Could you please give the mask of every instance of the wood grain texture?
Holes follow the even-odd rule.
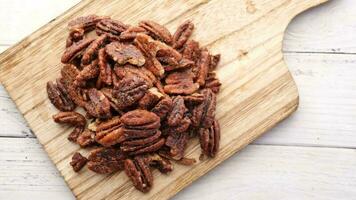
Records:
[[[57,19],[25,39],[17,45],[11,48],[0,56],[1,69],[0,74],[0,79],[42,144],[78,199],[96,199],[105,197],[109,199],[124,198],[145,198],[164,199],[171,196],[246,145],[287,116],[296,109],[298,102],[298,93],[290,74],[284,63],[281,49],[284,29],[292,18],[301,11],[325,1],[322,0],[311,0],[302,2],[289,0],[273,0],[248,1],[244,4],[231,0],[219,1],[185,1],[179,2],[142,1],[132,2],[128,8],[126,1],[95,1],[84,1]],[[45,83],[56,76],[60,68],[59,59],[62,49],[65,33],[64,27],[69,18],[94,12],[98,10],[102,14],[110,15],[118,19],[125,17],[125,23],[134,23],[143,18],[149,18],[168,25],[172,29],[185,19],[190,18],[196,23],[197,29],[195,35],[199,35],[200,41],[211,49],[224,55],[218,72],[223,84],[223,89],[218,99],[220,103],[218,108],[217,115],[221,123],[223,133],[220,152],[218,158],[201,162],[192,167],[177,166],[173,173],[167,177],[157,174],[155,179],[156,183],[152,191],[148,195],[143,195],[135,190],[125,176],[121,173],[109,176],[96,175],[86,170],[77,175],[67,166],[71,154],[79,148],[68,142],[62,126],[53,125],[50,115],[55,112],[46,98],[44,87]],[[195,141],[188,147],[188,156],[197,157],[200,153],[198,145]],[[214,27],[214,31],[206,31],[204,27]],[[147,12],[153,9],[163,12]],[[48,135],[48,129],[53,133]]]
[[[354,171],[356,152],[352,149],[277,146],[261,145],[250,145],[229,159],[176,195],[173,199],[177,200],[198,199],[210,200],[223,199],[328,199],[348,200],[356,195],[356,176]],[[0,140],[0,146],[5,148],[0,153],[0,179],[1,183],[0,194],[1,199],[9,200],[32,199],[70,200],[74,199],[59,173],[55,173],[55,167],[48,159],[37,140],[32,138],[23,139],[19,138],[8,138]]]

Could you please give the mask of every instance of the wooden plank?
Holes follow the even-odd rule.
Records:
[[[146,2],[138,1],[127,7],[127,1],[84,1],[74,8],[7,51],[0,56],[0,62],[2,66],[0,73],[0,79],[34,131],[47,152],[62,174],[77,198],[82,199],[96,199],[100,198],[115,199],[120,198],[131,199],[152,198],[166,199],[173,195],[252,141],[286,117],[296,109],[298,102],[298,96],[295,85],[284,63],[281,51],[284,28],[296,14],[326,0],[293,1],[281,0],[255,1],[253,12],[249,7],[251,3],[241,4],[233,0],[217,1],[180,1],[165,3],[158,1],[151,1]],[[144,195],[133,188],[127,177],[120,173],[109,176],[98,176],[87,170],[78,175],[68,168],[68,161],[71,155],[78,147],[67,141],[63,132],[63,128],[52,123],[51,114],[55,112],[46,97],[44,86],[47,81],[54,78],[60,68],[59,59],[63,46],[59,41],[65,41],[65,25],[69,18],[99,11],[115,18],[121,18],[125,16],[126,23],[133,23],[142,18],[155,19],[163,24],[167,23],[171,29],[188,17],[196,23],[197,30],[195,34],[200,36],[204,44],[223,54],[222,65],[218,70],[218,74],[223,84],[222,91],[218,98],[219,104],[217,113],[222,129],[221,148],[219,156],[215,159],[203,161],[191,168],[178,166],[169,177],[157,175],[155,179],[157,183],[150,193]],[[188,147],[188,156],[197,158],[200,154],[199,145],[195,142]],[[235,55],[240,50],[244,50],[247,55]],[[203,27],[213,27],[215,31],[206,31]],[[154,8],[160,14],[146,12]],[[82,150],[85,155],[89,152]],[[240,43],[235,46],[236,40]],[[247,34],[250,38],[245,40]],[[49,129],[53,134],[48,134]],[[259,34],[264,31],[263,35]]]
[[[351,149],[299,147],[259,145],[251,145],[229,159],[214,170],[210,172],[174,197],[175,200],[186,199],[273,199],[349,199],[355,195],[356,177],[354,170],[356,163],[356,152]],[[74,199],[57,171],[49,160],[42,148],[35,139],[0,138],[0,146],[5,147],[0,153],[0,177],[1,183],[0,198],[14,200],[33,198],[42,199],[67,200]]]
[[[356,5],[356,1],[352,0],[340,0],[336,1],[331,1],[321,6],[304,13],[294,19],[287,29],[284,42],[284,50],[292,52],[318,52],[341,53],[356,53],[356,28],[355,24],[356,18],[356,14],[355,9]]]

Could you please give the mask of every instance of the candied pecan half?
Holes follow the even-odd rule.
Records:
[[[191,60],[195,62],[197,62],[200,56],[201,51],[200,50],[199,43],[196,41],[192,40],[188,40],[185,45],[184,47],[183,54],[182,52],[183,57],[189,60]]]
[[[113,89],[109,88],[102,88],[100,91],[106,96],[110,103],[111,108],[117,112],[118,112],[121,116],[122,112],[120,108],[119,103],[117,99],[113,97]]]
[[[194,28],[194,24],[189,20],[186,21],[178,27],[176,31],[173,36],[173,48],[178,49],[182,48],[185,44],[191,35],[193,31]]]
[[[202,153],[210,157],[215,157],[216,153],[218,152],[220,140],[220,128],[219,124],[217,120],[214,120],[212,126],[209,128],[200,128],[199,131],[199,136],[200,144],[202,149]]]
[[[72,101],[77,105],[83,107],[85,106],[86,102],[84,98],[84,90],[78,86],[79,85],[72,83],[74,84],[69,84],[68,89],[68,93]]]
[[[112,37],[116,36],[118,40],[118,37],[122,32],[126,30],[129,26],[117,20],[109,19],[105,19],[96,24],[96,33],[99,35],[105,34],[112,35]]]
[[[126,30],[121,33],[120,36],[120,40],[126,41],[133,40],[135,39],[137,34],[140,33],[148,34],[146,30],[144,28],[135,26],[131,26],[133,27],[130,27]]]
[[[155,75],[159,77],[163,76],[164,72],[165,72],[163,67],[156,57],[157,49],[157,45],[154,40],[150,37],[144,34],[140,33],[138,33],[134,41],[138,48],[142,51],[146,58],[146,61],[144,66]]]
[[[75,43],[83,39],[84,37],[85,30],[80,28],[72,28],[74,29],[70,30],[69,36],[67,37],[66,42],[66,48],[72,46],[74,42]]]
[[[148,88],[145,82],[142,78],[135,76],[127,76],[119,82],[118,87],[114,87],[113,94],[113,98],[114,96],[117,100],[117,105],[119,109],[123,109],[133,105],[134,104],[144,96]]]
[[[71,160],[70,164],[75,172],[78,172],[84,167],[88,160],[78,152],[77,152],[75,153],[74,153],[72,157],[72,162]]]
[[[198,70],[197,78],[196,82],[201,86],[205,85],[205,81],[207,77],[209,69],[211,57],[208,51],[208,50],[205,49],[201,51],[201,55],[198,64],[199,72]]]
[[[84,52],[81,60],[83,65],[86,65],[90,63],[97,55],[100,48],[106,43],[107,39],[108,38],[106,34],[103,34],[93,41]]]
[[[167,85],[164,86],[164,91],[169,94],[183,95],[187,95],[191,94],[195,92],[199,89],[199,85],[198,84],[193,82],[193,75],[190,70],[185,70],[183,71],[173,72],[166,77],[165,81]]]
[[[153,87],[154,88],[150,88],[144,96],[140,99],[138,103],[139,107],[139,108],[148,110],[150,109],[157,104],[159,100],[163,98],[164,95],[163,94],[159,92],[157,88]]]
[[[156,115],[160,117],[161,120],[163,120],[171,110],[173,106],[173,103],[171,98],[170,97],[166,97],[157,103],[155,107],[151,109],[151,112],[155,113]]]
[[[86,124],[86,120],[84,116],[79,113],[75,112],[60,112],[54,115],[53,116],[53,120],[57,123],[63,123],[68,124],[74,126],[83,126],[83,128]]]
[[[79,134],[77,138],[76,143],[80,145],[80,147],[84,148],[92,145],[95,144],[95,138],[94,140],[95,134],[96,133],[88,129],[85,129],[84,131]]]
[[[191,123],[191,121],[189,117],[187,116],[185,116],[180,122],[178,125],[174,126],[165,127],[165,129],[163,129],[164,132],[169,134],[169,133],[173,132],[176,133],[181,133],[187,131]]]
[[[182,69],[191,68],[194,66],[194,62],[190,60],[184,58],[180,60],[177,64],[178,65],[165,65],[164,67],[165,71],[169,72],[170,71]]]
[[[76,106],[75,105],[71,99],[69,94],[67,90],[63,84],[58,80],[57,79],[56,83],[52,82],[51,81],[47,82],[47,86],[46,88],[48,97],[52,104],[58,109],[62,111],[70,111],[74,110]]]
[[[76,126],[73,130],[68,136],[67,139],[72,142],[76,143],[77,141],[77,139],[82,132],[83,132],[85,127],[83,126]]]
[[[216,78],[216,76],[215,72],[209,72],[207,77],[206,82],[204,87],[206,88],[210,88],[214,93],[218,93],[220,90],[221,84],[218,78]]]
[[[153,154],[148,154],[142,155],[146,161],[150,166],[155,168],[159,170],[160,172],[165,174],[170,172],[173,170],[173,166],[169,160],[155,153]]]
[[[133,75],[137,76],[141,78],[145,81],[149,88],[151,88],[157,81],[157,79],[153,73],[145,68],[140,68],[127,64],[123,66],[115,66],[114,70],[117,76],[121,79],[125,78],[125,77]]]
[[[102,92],[94,88],[92,88],[88,90],[88,96],[90,100],[90,101],[85,104],[85,108],[88,113],[89,114],[94,117],[101,118],[107,118],[111,117],[110,107],[110,103],[109,101]]]
[[[121,65],[123,65],[127,63],[129,63],[133,65],[141,66],[145,64],[145,58],[139,49],[138,49],[133,45],[129,44],[125,44],[118,42],[113,42],[111,43],[105,47],[106,53],[115,61]]]
[[[86,31],[89,31],[95,28],[95,25],[100,21],[109,17],[105,17],[94,15],[87,15],[89,16],[84,16],[76,18],[72,20],[68,23],[68,28],[69,30],[78,29],[82,29]]]
[[[168,29],[167,29],[163,26],[155,22],[148,20],[144,21],[141,21],[138,25],[148,31],[149,35],[154,38],[162,41],[168,44],[171,44],[172,42],[172,36]]]
[[[76,77],[79,73],[79,72],[78,68],[74,65],[70,64],[65,64],[61,70],[61,76],[62,76],[60,80],[64,85],[66,88],[75,81]]]
[[[185,106],[183,97],[179,96],[177,96],[173,98],[173,107],[170,113],[168,114],[167,118],[167,122],[169,126],[175,126],[179,125],[184,116],[185,112],[187,112],[188,111],[186,107]]]
[[[85,66],[83,70],[79,72],[74,83],[75,84],[81,86],[85,86],[86,82],[87,81],[91,79],[96,78],[99,74],[98,60],[94,60],[90,65]]]
[[[96,86],[97,88],[101,88],[104,85],[108,85],[108,86],[112,85],[112,69],[109,63],[108,64],[107,55],[104,47],[101,49],[100,49],[98,54],[98,58],[99,74]]]
[[[147,193],[151,188],[153,184],[153,178],[149,165],[142,156],[137,156],[132,159],[126,159],[124,163],[124,165],[125,171],[127,175],[131,180],[135,188],[144,193]]]
[[[87,38],[88,39],[84,39],[74,44],[67,48],[66,49],[61,58],[61,62],[65,64],[70,62],[85,50],[94,40],[95,39],[91,39]]]
[[[96,135],[95,140],[102,145],[107,147],[110,146],[114,145],[123,141],[126,139],[124,135],[124,134],[120,117],[115,117],[105,122],[99,124],[96,129]]]
[[[192,121],[192,125],[196,127],[209,128],[213,123],[215,115],[216,103],[216,95],[210,90],[212,89],[205,89],[201,91],[201,94],[203,94],[205,98],[203,102],[200,104],[194,107],[192,111],[192,115],[191,119]]]
[[[160,119],[155,113],[144,110],[139,109],[135,109],[137,110],[130,111],[126,113],[121,117],[121,121],[124,125],[126,128],[133,129],[143,130],[152,129],[158,129],[160,126]]]
[[[168,136],[165,145],[168,146],[170,149],[169,154],[171,158],[175,160],[179,160],[183,158],[186,147],[189,137],[187,133],[183,132],[184,133],[171,132]]]
[[[160,138],[162,132],[158,130],[154,135],[148,137],[125,141],[121,144],[120,148],[122,152],[128,153],[130,155],[134,155],[146,153],[154,152],[161,148],[164,144],[165,143],[165,139],[164,138]]]
[[[125,159],[125,155],[121,153],[122,152],[118,149],[110,148],[99,148],[92,151],[91,152],[88,158],[89,162],[87,164],[89,169],[97,173],[102,174],[106,174],[116,172],[123,169],[123,164]]]
[[[204,100],[204,95],[202,94],[197,93],[193,93],[193,94],[186,96],[183,97],[183,98],[185,102],[185,103],[189,104],[189,105],[202,103]]]

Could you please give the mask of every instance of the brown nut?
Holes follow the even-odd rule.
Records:
[[[205,96],[205,97],[204,101],[200,104],[194,107],[192,111],[192,115],[191,119],[192,121],[192,125],[196,127],[208,128],[212,126],[215,117],[216,103],[216,95],[209,89],[205,89],[200,92]]]
[[[186,21],[178,27],[174,35],[173,36],[173,48],[178,49],[182,48],[185,44],[191,35],[194,29],[194,24],[190,21],[188,20]]]
[[[144,193],[147,193],[151,188],[153,184],[153,177],[148,164],[143,157],[139,156],[137,156],[133,159],[126,159],[124,163],[125,171],[127,175],[131,180],[136,189]]]
[[[95,144],[95,132],[92,131],[88,129],[85,129],[84,131],[79,134],[76,140],[76,143],[81,146],[80,147],[84,148],[92,145]]]
[[[111,43],[105,47],[106,53],[115,61],[119,64],[122,65],[129,63],[133,65],[141,66],[145,64],[145,58],[139,49],[138,49],[133,45],[129,44],[125,44],[118,42],[113,42]]]
[[[214,121],[211,127],[209,128],[203,128],[199,129],[199,134],[200,144],[202,149],[202,153],[210,157],[215,157],[216,153],[218,152],[220,140],[220,128],[219,124],[217,120],[214,120]]]
[[[76,172],[79,172],[84,166],[87,162],[88,160],[78,152],[76,152],[72,157],[72,162],[71,160],[70,165],[74,168],[72,169]]]
[[[58,109],[62,111],[70,111],[74,110],[76,106],[75,105],[71,99],[69,93],[64,85],[58,80],[57,79],[56,83],[49,81],[51,82],[47,82],[47,93],[48,97],[53,105]]]
[[[86,125],[86,120],[84,116],[76,112],[60,112],[54,115],[53,114],[53,118],[56,123],[63,123],[68,124],[74,126],[82,126],[82,127]]]
[[[120,150],[112,148],[99,148],[92,151],[91,152],[88,158],[88,160],[89,160],[87,164],[89,169],[97,173],[102,174],[107,174],[111,173],[116,172],[123,169],[123,163],[125,159],[125,157],[120,151]]]
[[[108,36],[105,34],[103,34],[93,41],[84,52],[81,60],[83,65],[88,65],[98,54],[99,49],[106,43]]]
[[[107,118],[111,117],[110,107],[110,103],[109,101],[102,92],[94,88],[92,88],[88,90],[88,96],[90,101],[85,104],[85,108],[88,113],[92,116],[98,118]]]
[[[168,44],[171,44],[172,42],[172,36],[168,30],[163,26],[155,22],[148,20],[144,21],[139,22],[139,26],[143,28],[147,31],[148,31],[149,35],[154,38],[162,41]]]
[[[61,61],[61,62],[65,64],[70,62],[85,50],[94,40],[95,39],[91,39],[87,38],[89,39],[84,39],[78,42],[79,43],[74,43],[74,44],[67,48],[66,49],[62,56]]]

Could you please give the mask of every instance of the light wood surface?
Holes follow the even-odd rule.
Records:
[[[347,100],[354,97],[352,93],[353,84],[346,80],[342,81],[340,77],[349,76],[351,77],[354,73],[352,66],[354,58],[352,55],[339,56],[329,55],[324,56],[313,52],[313,54],[303,53],[289,53],[285,55],[287,62],[292,69],[293,74],[297,81],[299,86],[302,82],[304,88],[312,86],[311,88],[304,91],[310,91],[307,93],[309,101],[303,101],[302,97],[301,106],[299,112],[295,115],[290,118],[280,126],[272,131],[260,140],[256,142],[260,144],[268,143],[267,144],[271,143],[271,138],[273,144],[273,139],[279,139],[276,141],[286,145],[292,145],[292,141],[301,137],[304,143],[299,143],[293,144],[296,145],[313,145],[315,137],[315,140],[320,137],[321,139],[325,137],[324,131],[329,131],[331,135],[325,135],[331,138],[327,140],[318,141],[317,145],[327,146],[328,145],[334,145],[333,141],[337,143],[336,146],[343,146],[344,142],[348,141],[348,139],[352,139],[352,135],[351,133],[354,127],[350,124],[348,124],[352,126],[348,126],[349,130],[340,130],[336,133],[343,132],[350,132],[349,138],[342,134],[335,138],[337,127],[344,128],[348,123],[339,123],[332,126],[324,126],[335,119],[326,112],[321,112],[326,110],[329,108],[337,108],[334,106],[346,108],[342,110],[335,109],[333,113],[336,114],[342,115],[345,117],[342,119],[352,119],[352,114],[355,109],[354,104]],[[329,101],[324,103],[322,107],[314,105],[318,102],[316,97],[316,95],[312,93],[319,89],[320,82],[324,80],[323,77],[328,75],[328,80],[331,80],[337,84],[329,89],[325,87],[320,88],[320,90],[325,91],[325,96],[327,91],[336,92],[346,86],[344,92],[338,93],[334,94],[339,94],[332,99],[326,98],[324,99],[329,99]],[[183,196],[178,195],[178,197],[186,197],[188,196],[183,194],[191,194],[190,198],[191,197],[198,197],[193,195],[198,193],[203,189],[200,187],[195,187],[203,184],[199,180],[192,188],[189,192],[182,192]],[[9,100],[7,104],[0,110],[3,111],[6,109],[6,113],[3,112],[3,116],[13,116],[14,119],[18,117],[10,103]],[[307,155],[314,151],[313,148],[306,148],[298,147],[305,150],[298,153],[288,151],[289,155],[292,156],[303,157],[303,155]],[[329,156],[334,155],[338,157],[344,155],[344,151],[341,150],[337,149],[328,149],[324,156]],[[339,187],[333,190],[331,187],[327,187],[330,189],[331,193],[335,194],[335,197],[344,197],[341,192],[343,189],[347,190],[347,188],[344,184],[345,188]],[[271,178],[278,174],[277,170],[272,169],[271,174],[265,175],[267,176],[262,178],[266,180],[271,180]],[[350,66],[342,69],[349,70],[350,73],[344,70],[338,74],[333,73],[332,69],[336,69],[345,65]],[[305,138],[303,139],[304,136],[298,136],[298,132],[299,133],[303,132],[303,130],[311,130],[314,128],[320,128],[320,130],[312,131],[307,134],[305,134]],[[228,194],[232,194],[235,192],[233,190],[229,190],[224,187],[218,187],[216,191],[223,191]],[[309,120],[307,119],[312,119],[316,122],[324,122],[322,123],[308,123],[300,129],[300,124]],[[262,189],[261,188],[261,192],[266,191],[278,191],[273,186],[272,181],[272,186]],[[300,28],[295,30],[299,30],[302,32],[305,23],[294,23],[290,26],[297,24]],[[253,161],[245,160],[244,161],[250,168],[256,164]],[[306,173],[304,174],[291,174],[289,175],[310,177],[314,175]],[[239,176],[234,176],[231,180],[235,180],[234,184],[238,186],[240,184],[238,180]],[[297,188],[291,188],[291,190],[298,194],[302,194],[302,190],[298,190]],[[240,164],[237,160],[233,160],[229,159],[228,163],[235,163],[235,166]],[[280,166],[287,171],[293,169],[289,166],[285,165]],[[9,134],[15,133],[19,135],[18,137],[22,136],[22,134],[15,131],[13,131],[9,128]],[[322,164],[328,165],[326,164],[332,165],[329,161],[327,163],[325,159],[319,160]],[[309,185],[318,180],[310,180],[302,183]],[[327,174],[321,174],[321,180],[326,180],[328,176]],[[323,181],[328,186],[334,185],[332,181]],[[310,113],[310,115],[303,115],[303,118],[298,118],[294,117],[306,113]],[[212,177],[216,176],[215,169],[213,173],[209,173],[208,177]],[[344,180],[349,182],[353,180],[353,176],[347,176],[348,179]],[[323,66],[328,66],[328,69],[324,70],[323,73],[317,73],[325,67]],[[334,3],[322,6],[324,8],[330,5],[334,5],[337,9],[337,4]],[[4,100],[7,103],[6,94],[0,95]],[[22,124],[21,129],[25,131],[25,132],[29,130]],[[230,177],[229,172],[223,171],[226,177]],[[19,185],[22,181],[27,179],[19,179],[17,183],[14,183]],[[298,41],[298,35],[291,40]],[[350,162],[346,162],[345,165],[348,166],[352,166]],[[340,3],[344,2],[343,5],[347,5],[346,1],[339,1]],[[11,162],[9,161],[4,164],[10,166]],[[248,171],[247,169],[246,173],[255,173],[252,171]],[[292,129],[295,133],[288,134]],[[285,47],[288,47],[288,42],[285,42]],[[278,147],[282,152],[284,147]],[[291,124],[295,124],[297,126],[290,127]],[[310,75],[311,68],[314,73]],[[344,176],[346,177],[346,173],[338,176]],[[278,132],[281,134],[275,135],[274,133]],[[308,135],[312,135],[312,138],[308,138]],[[298,17],[297,22],[302,18]],[[329,192],[326,190],[324,191],[318,191],[321,192]],[[303,92],[301,90],[301,96],[303,96]],[[298,119],[296,124],[294,119]],[[216,198],[219,194],[215,192],[216,196]],[[304,107],[303,105],[307,105],[309,107]],[[255,148],[253,145],[249,148]],[[245,169],[239,169],[243,172]],[[30,191],[36,193],[36,190]],[[287,133],[286,137],[282,136]],[[34,144],[30,144],[34,146],[37,144],[33,143]],[[318,13],[314,11],[310,13]],[[312,34],[309,38],[313,38]],[[328,46],[332,46],[331,42]],[[305,78],[305,76],[309,76],[309,78]],[[283,130],[283,126],[285,129],[287,126],[287,129]],[[40,157],[44,157],[43,155],[39,155]],[[352,159],[351,155],[348,159]],[[315,184],[314,187],[319,188]],[[316,10],[320,13],[318,9],[317,7]],[[10,126],[5,125],[5,127],[10,127]],[[323,126],[326,129],[321,129]],[[273,195],[268,197],[273,198]],[[312,115],[313,113],[319,115]],[[289,34],[285,37],[288,38]],[[222,166],[228,165],[227,163]],[[332,106],[331,103],[335,103]],[[4,105],[4,104],[0,104],[0,106]],[[238,155],[234,157],[240,157]],[[280,155],[274,155],[277,157]],[[221,181],[220,184],[224,184]],[[206,188],[210,188],[207,185]],[[306,191],[310,193],[312,191]],[[64,195],[62,199],[65,199]],[[311,197],[310,195],[305,197]],[[327,40],[324,41],[326,44]],[[5,129],[0,129],[1,131]],[[224,175],[219,175],[220,177]],[[352,141],[349,142],[352,144]],[[314,18],[318,18],[317,16]],[[349,94],[349,98],[347,97]],[[46,158],[42,159],[45,160]]]

